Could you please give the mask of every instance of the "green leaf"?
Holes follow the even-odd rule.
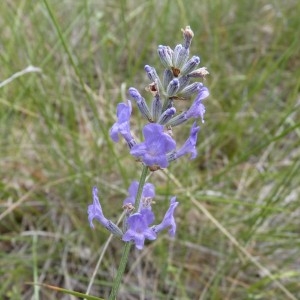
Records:
[[[84,294],[79,292],[74,291],[65,289],[59,287],[46,284],[38,283],[30,283],[28,284],[36,285],[50,289],[61,292],[67,294],[68,294],[79,297],[80,298],[88,300],[106,300],[103,298],[101,298]]]

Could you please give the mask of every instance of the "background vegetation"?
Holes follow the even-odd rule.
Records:
[[[212,94],[206,102],[206,121],[199,136],[198,157],[194,162],[185,158],[172,164],[167,172],[155,172],[149,180],[156,185],[157,219],[161,218],[171,195],[177,195],[180,205],[177,211],[178,232],[175,240],[169,240],[165,234],[141,251],[133,251],[118,299],[300,299],[300,210],[299,206],[300,176],[299,80],[300,76],[300,2],[296,0],[278,1],[274,0],[234,1],[229,0],[139,1],[53,0],[49,1],[3,0],[0,5],[0,136],[0,299],[73,299],[46,289],[37,290],[25,282],[37,281],[85,292],[109,233],[97,224],[96,230],[91,230],[87,221],[86,207],[91,201],[91,186],[98,185],[105,215],[116,221],[122,212],[121,204],[131,180],[139,178],[140,168],[130,156],[125,143],[113,144],[108,136],[108,130],[115,120],[116,104],[126,98],[126,88],[133,86],[141,90],[149,83],[142,66],[149,64],[162,71],[156,52],[157,44],[174,46],[182,41],[181,28],[190,25],[195,34],[191,53],[201,55],[201,65],[207,67],[210,73],[205,82]],[[122,242],[114,238],[108,246],[91,291],[91,295],[107,297],[121,254]],[[135,108],[132,127],[139,134],[140,116]],[[189,124],[182,131],[182,142],[189,129]]]

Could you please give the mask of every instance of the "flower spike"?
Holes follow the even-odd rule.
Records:
[[[175,210],[178,205],[176,197],[172,197],[168,208],[161,222],[157,225],[153,225],[155,218],[153,205],[155,194],[154,184],[146,183],[148,171],[156,171],[168,167],[169,163],[187,154],[191,160],[197,157],[197,140],[200,126],[198,126],[199,120],[204,122],[205,107],[203,102],[209,95],[208,89],[200,81],[209,73],[205,67],[200,67],[200,57],[196,55],[190,57],[190,47],[194,34],[190,27],[186,26],[182,31],[183,35],[183,42],[172,49],[168,46],[158,45],[157,52],[160,60],[164,68],[162,81],[153,66],[146,64],[144,69],[150,81],[145,90],[153,98],[148,102],[135,87],[129,87],[128,92],[146,121],[142,130],[144,141],[137,143],[130,132],[130,122],[132,110],[131,101],[124,103],[119,103],[117,107],[117,120],[110,129],[110,138],[117,143],[120,135],[124,138],[130,148],[130,154],[143,164],[143,171],[139,182],[133,180],[128,189],[128,194],[123,203],[124,215],[122,229],[104,216],[98,196],[98,191],[96,187],[93,188],[93,203],[88,206],[88,219],[90,226],[94,228],[93,220],[96,220],[109,231],[120,238],[125,242],[132,244],[139,250],[143,249],[146,240],[155,240],[161,231],[167,229],[170,236],[174,237],[177,228],[174,216]],[[181,130],[177,127],[191,119],[195,119],[188,137],[182,146],[176,149],[175,134]],[[127,257],[123,256],[121,265],[125,265]]]

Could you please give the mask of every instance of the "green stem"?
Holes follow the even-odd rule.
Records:
[[[115,300],[118,292],[119,288],[127,263],[129,255],[129,254],[132,244],[131,242],[126,242],[123,248],[123,253],[119,266],[117,274],[114,280],[113,287],[110,295],[108,299],[111,300]]]
[[[139,183],[138,191],[136,196],[135,203],[135,207],[137,211],[139,208],[140,203],[141,199],[142,192],[145,184],[147,174],[149,169],[148,167],[144,165],[143,168]]]
[[[127,264],[130,251],[132,244],[132,242],[126,242],[123,248],[123,253],[120,262],[116,277],[115,278],[113,284],[112,290],[108,299],[111,300],[115,300],[118,292],[123,275]],[[135,205],[136,209],[138,209],[141,199],[143,188],[145,184],[146,178],[148,171],[149,170],[147,166],[143,166],[143,168],[139,183],[139,185],[135,201]]]

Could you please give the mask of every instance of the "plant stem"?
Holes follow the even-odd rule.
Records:
[[[131,242],[126,242],[123,248],[123,253],[119,266],[117,274],[114,280],[113,287],[110,295],[108,299],[111,300],[117,299],[116,298],[123,275],[128,259],[129,254],[132,244]]]
[[[108,299],[111,300],[115,300],[118,292],[123,275],[126,267],[129,255],[129,254],[132,244],[131,242],[127,242],[124,244],[123,251],[122,258],[121,258],[116,277],[115,278],[113,284],[112,290]],[[148,168],[147,166],[143,166],[143,168],[139,183],[139,185],[135,201],[135,206],[138,210],[140,202],[143,189],[144,185],[145,185],[146,177],[148,172]]]
[[[148,171],[149,170],[147,166],[144,165],[143,168],[139,183],[139,185],[135,201],[135,207],[137,211],[139,208],[140,203],[141,199],[142,192],[145,184],[146,178]]]

